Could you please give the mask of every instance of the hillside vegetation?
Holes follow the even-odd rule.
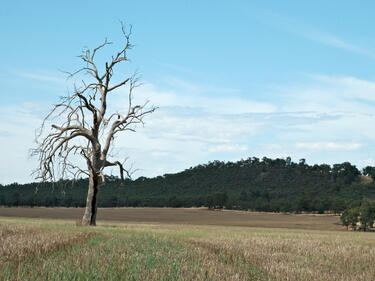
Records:
[[[353,165],[348,162],[332,165],[308,165],[303,158],[297,164],[289,159],[250,158],[236,162],[226,162],[216,161],[190,168],[184,171],[174,174],[167,174],[153,178],[141,177],[135,180],[127,180],[123,184],[117,177],[109,177],[106,182],[100,189],[98,207],[144,206],[151,207],[178,207],[207,206],[213,208],[220,208],[280,212],[319,212],[330,211],[338,213],[351,205],[357,205],[362,198],[375,199],[375,184],[372,179],[374,168],[368,167],[361,172]],[[0,205],[9,206],[56,206],[77,207],[84,206],[87,193],[87,179],[81,179],[76,181],[60,181],[56,183],[30,184],[12,184],[0,187]]]

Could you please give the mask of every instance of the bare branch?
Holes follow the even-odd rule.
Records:
[[[114,84],[113,77],[116,67],[128,61],[128,51],[133,48],[130,39],[133,27],[126,28],[121,22],[122,32],[125,40],[120,50],[116,53],[104,64],[103,68],[98,67],[96,55],[111,43],[107,39],[91,51],[87,46],[79,57],[83,63],[83,67],[71,73],[67,72],[69,78],[78,77],[79,84],[74,83],[74,89],[70,95],[63,97],[59,103],[55,105],[45,118],[37,135],[37,148],[33,149],[31,154],[38,157],[39,165],[34,174],[36,178],[42,181],[70,178],[76,178],[83,176],[89,176],[89,185],[85,213],[82,220],[83,224],[95,225],[97,202],[96,198],[100,181],[105,182],[105,167],[118,166],[122,182],[127,177],[131,177],[131,170],[125,168],[125,161],[109,161],[109,151],[117,133],[128,131],[135,132],[138,125],[144,125],[145,116],[155,111],[157,107],[149,106],[147,102],[140,104],[136,104],[133,99],[134,91],[141,84],[137,73],[120,79]],[[124,87],[128,88],[128,108],[123,112],[107,112],[107,100],[110,95]],[[77,159],[83,159],[87,165],[82,165]]]
[[[129,158],[127,158],[121,163],[118,161],[112,162],[106,161],[104,167],[116,166],[116,164],[119,168],[120,176],[122,181],[124,182],[125,178],[124,177],[124,173],[126,174],[128,178],[131,178],[131,172],[128,170],[124,168],[124,164],[127,160]]]

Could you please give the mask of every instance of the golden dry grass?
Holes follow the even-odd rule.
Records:
[[[94,228],[74,227],[74,221],[0,218],[0,222],[11,228],[21,227],[25,233],[41,232],[57,236],[60,232],[64,237],[80,235],[85,231],[94,235],[88,240],[77,241],[68,247],[60,247],[61,251],[46,251],[46,254],[37,254],[34,259],[27,259],[15,264],[17,275],[12,275],[9,269],[3,278],[13,280],[67,280],[276,280],[328,280],[341,280],[348,281],[375,280],[375,268],[373,264],[375,253],[375,233],[336,231],[325,231],[294,229],[260,228],[194,225],[105,222]],[[21,239],[28,240],[27,236]]]
[[[354,280],[375,280],[375,268],[373,264],[375,253],[375,233],[304,230],[276,229],[210,226],[166,225],[156,224],[152,225],[126,224],[118,228],[143,233],[155,233],[176,239],[194,247],[206,255],[209,259],[220,260],[236,269],[242,268],[239,274],[243,273],[251,269],[261,273],[264,279],[271,280]],[[239,280],[252,280],[246,273]]]
[[[372,243],[365,243],[351,240],[355,237],[341,237],[343,236],[332,237],[329,235],[320,235],[313,233],[300,234],[286,233],[281,234],[271,233],[260,236],[249,237],[240,239],[222,238],[209,239],[205,238],[196,239],[192,239],[191,243],[200,247],[206,248],[215,253],[222,253],[234,257],[242,257],[247,264],[251,264],[262,270],[272,277],[272,280],[318,280],[375,280],[375,269],[373,265],[375,254],[375,244],[374,237],[370,237]]]
[[[0,265],[7,261],[12,260],[18,261],[27,258],[37,258],[46,253],[63,249],[75,243],[81,243],[86,241],[93,234],[84,232],[77,232],[54,230],[37,227],[18,225],[8,225],[0,224]]]
[[[293,229],[278,229],[208,226],[179,226],[155,224],[154,225],[127,224],[117,226],[129,231],[157,233],[161,235],[171,236],[197,248],[207,251],[209,257],[220,256],[227,261],[235,261],[263,272],[271,280],[341,280],[346,281],[375,280],[375,269],[374,265],[375,255],[375,233],[336,231],[324,231]]]

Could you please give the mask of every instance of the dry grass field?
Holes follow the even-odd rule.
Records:
[[[339,218],[333,216],[285,215],[239,212],[216,212],[199,209],[101,209],[97,227],[75,227],[75,219],[81,215],[82,209],[10,208],[0,208],[0,280],[305,280],[375,280],[375,269],[373,262],[375,255],[375,233],[337,231]]]
[[[0,222],[0,280],[306,280],[375,280],[375,268],[373,264],[375,253],[375,233],[276,228],[270,228],[177,224],[113,222],[102,222],[96,227],[76,227],[73,220],[63,220],[19,218],[9,218],[1,217]]]
[[[2,224],[0,227],[0,263],[4,263],[5,261],[12,260],[19,261],[28,258],[38,258],[47,253],[63,249],[77,243],[83,243],[89,239],[92,235],[92,233],[88,233],[82,232],[83,233],[47,229],[39,227],[16,225],[8,225]]]
[[[337,230],[342,229],[338,216],[329,215],[291,214],[279,214],[238,211],[214,211],[201,208],[103,208],[98,210],[98,221],[101,222],[107,221],[136,223],[152,223],[177,224],[210,225],[256,227],[305,229],[328,230]],[[5,217],[51,218],[54,219],[71,219],[75,220],[83,216],[83,208],[10,208],[0,207],[0,216]]]

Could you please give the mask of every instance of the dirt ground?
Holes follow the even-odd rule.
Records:
[[[113,221],[145,223],[161,223],[182,224],[205,225],[237,226],[252,227],[263,227],[309,229],[324,230],[338,230],[342,229],[339,223],[339,217],[331,215],[295,214],[283,214],[237,211],[214,211],[201,208],[100,208],[98,211],[98,222],[103,221]],[[79,218],[83,215],[84,208],[50,208],[36,207],[32,208],[22,207],[14,208],[0,207],[0,217],[7,217],[47,218],[60,219],[70,219],[75,220]]]

